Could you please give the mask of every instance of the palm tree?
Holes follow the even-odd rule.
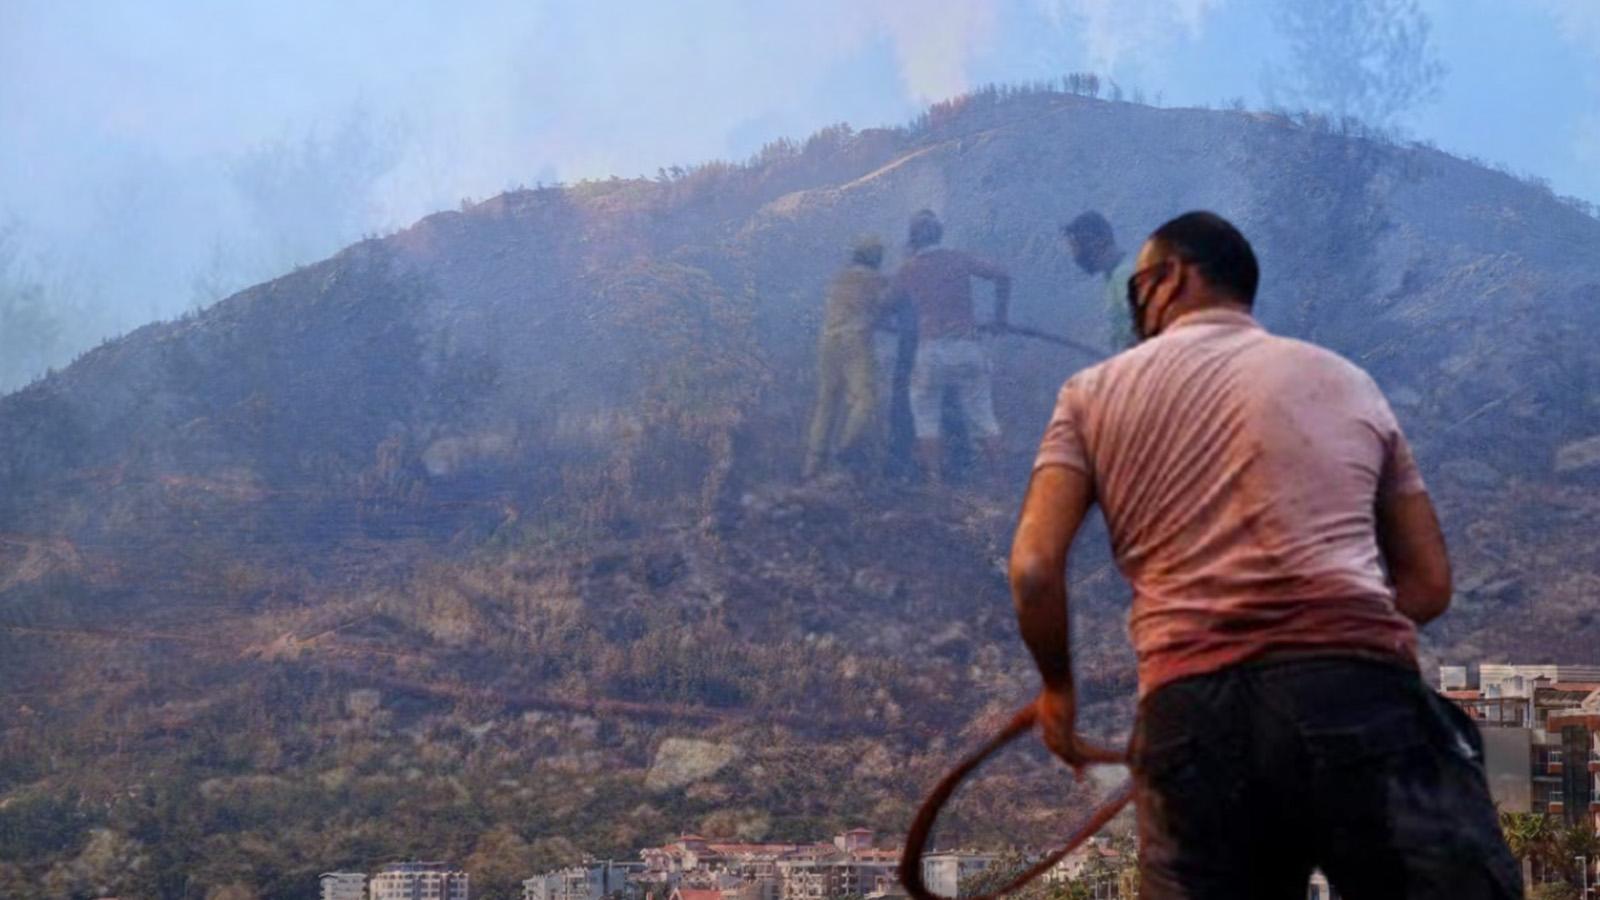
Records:
[[[1524,863],[1532,876],[1529,880],[1534,883],[1544,880],[1543,876],[1556,856],[1557,828],[1548,816],[1543,814],[1512,812],[1501,812],[1501,826],[1509,848],[1514,856]]]

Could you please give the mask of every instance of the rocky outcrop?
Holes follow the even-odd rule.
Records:
[[[740,748],[730,744],[687,738],[666,738],[656,752],[654,760],[645,778],[645,788],[658,792],[682,787],[713,776],[740,756]]]

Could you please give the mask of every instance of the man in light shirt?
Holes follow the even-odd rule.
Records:
[[[1014,541],[1010,571],[1020,630],[1044,678],[1037,708],[1045,741],[1076,768],[1098,756],[1076,733],[1066,591],[1066,554],[1091,504],[1100,504],[1118,565],[1134,591],[1129,627],[1139,664],[1139,709],[1131,750],[1140,826],[1141,898],[1303,898],[1312,868],[1320,868],[1343,897],[1520,898],[1520,873],[1503,841],[1482,768],[1481,742],[1472,723],[1420,681],[1416,664],[1416,628],[1446,611],[1451,595],[1451,572],[1439,524],[1406,440],[1381,391],[1363,370],[1328,350],[1265,332],[1251,314],[1259,273],[1252,249],[1235,227],[1211,213],[1189,213],[1161,226],[1143,246],[1125,289],[1137,346],[1068,379],[1044,435]]]
[[[1126,282],[1133,270],[1135,259],[1117,245],[1112,227],[1107,219],[1096,210],[1086,210],[1061,227],[1061,234],[1070,255],[1081,270],[1088,274],[1103,278],[1103,310],[1107,323],[1108,345],[1112,354],[1124,349],[1132,343],[1131,320],[1124,296]]]

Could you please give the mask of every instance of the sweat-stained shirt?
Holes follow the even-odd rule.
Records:
[[[908,303],[914,308],[919,338],[925,340],[956,337],[971,337],[976,331],[971,277],[978,277],[995,282],[997,297],[1009,297],[1010,277],[1005,271],[994,265],[962,251],[936,247],[916,253],[902,264],[891,283],[889,301],[891,306]]]
[[[1350,651],[1415,665],[1416,627],[1398,611],[1380,562],[1375,505],[1379,495],[1425,491],[1411,451],[1385,398],[1366,372],[1329,350],[1267,333],[1247,313],[1215,309],[1184,314],[1157,337],[1071,377],[1062,388],[1034,466],[1066,465],[1089,476],[1106,520],[1117,564],[1135,591],[1128,625],[1139,663],[1140,697],[1169,682],[1279,651]]]

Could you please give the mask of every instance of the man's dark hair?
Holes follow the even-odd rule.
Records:
[[[1234,225],[1216,214],[1205,211],[1192,211],[1160,225],[1149,238],[1168,252],[1195,266],[1211,286],[1230,295],[1248,306],[1252,305],[1259,282],[1259,269],[1256,257],[1249,243]]]
[[[938,244],[942,239],[943,227],[936,213],[929,209],[922,209],[913,215],[910,221],[908,232],[908,241],[912,249],[917,249]]]
[[[1061,226],[1061,233],[1063,237],[1071,239],[1082,245],[1103,244],[1112,243],[1114,239],[1111,225],[1101,213],[1095,210],[1087,210]]]
[[[851,262],[855,264],[864,265],[875,269],[880,267],[884,253],[884,247],[881,241],[875,236],[868,235],[857,239],[851,250]]]

